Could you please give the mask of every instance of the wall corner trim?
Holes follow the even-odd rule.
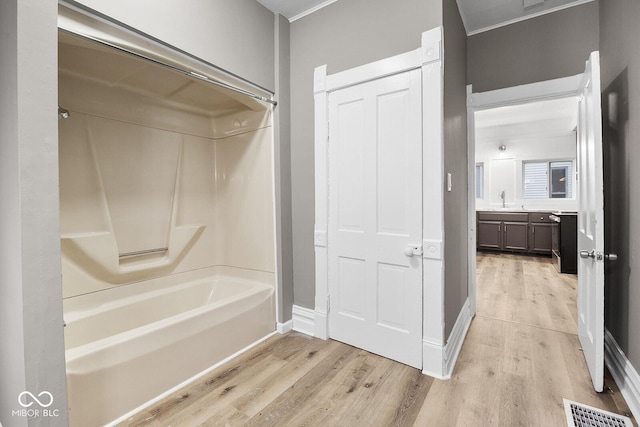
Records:
[[[307,335],[314,336],[315,328],[315,311],[312,309],[310,309],[296,305],[293,305],[292,310],[292,330],[303,333]]]
[[[456,362],[462,348],[463,343],[471,323],[473,316],[471,312],[469,299],[467,299],[462,308],[452,331],[446,344],[423,338],[423,366],[422,373],[438,379],[445,380],[451,379]]]
[[[467,107],[473,107],[475,103],[475,98],[474,96],[472,84],[470,84],[466,86],[467,103]]]
[[[421,45],[422,57],[422,63],[427,64],[434,61],[440,60],[442,56],[442,33],[443,27],[437,27],[422,33]]]
[[[447,342],[444,348],[444,378],[449,379],[451,378],[456,362],[462,348],[463,343],[473,318],[470,301],[468,297],[461,310]]]
[[[279,334],[284,334],[292,330],[293,328],[293,319],[291,319],[285,322],[277,322],[276,327],[276,329]]]
[[[628,359],[609,330],[605,328],[605,363],[608,368],[635,418],[640,418],[640,376],[635,368]]]
[[[443,343],[433,341],[423,338],[423,364],[422,373],[437,379],[444,380],[444,347]]]
[[[325,65],[319,66],[314,69],[314,94],[318,94],[326,91],[327,66],[326,63]]]

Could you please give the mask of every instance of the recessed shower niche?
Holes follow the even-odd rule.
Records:
[[[90,426],[110,423],[260,339],[275,330],[275,257],[272,122],[269,104],[145,60],[65,32],[59,32],[59,140],[61,235],[67,375],[71,426]]]

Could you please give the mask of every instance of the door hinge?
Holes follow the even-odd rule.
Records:
[[[327,301],[326,305],[327,309],[326,308],[327,314],[330,312],[330,295],[327,296]]]

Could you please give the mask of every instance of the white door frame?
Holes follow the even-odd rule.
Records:
[[[328,312],[330,308],[328,280],[328,182],[328,93],[342,88],[418,68],[422,69],[423,149],[423,351],[423,373],[439,378],[447,377],[444,347],[444,285],[443,234],[444,226],[443,203],[443,88],[442,27],[438,27],[422,34],[422,43],[419,49],[331,75],[327,75],[327,65],[316,67],[314,74],[315,123],[315,219],[314,236],[316,271],[314,325],[314,336],[327,340],[330,336],[328,325]]]
[[[568,97],[577,95],[582,76],[582,73],[573,76],[485,92],[473,93],[471,84],[467,86],[468,162],[468,204],[469,208],[468,215],[468,290],[471,314],[475,316],[476,310],[476,231],[475,178],[475,124],[474,113],[483,110],[544,100]]]

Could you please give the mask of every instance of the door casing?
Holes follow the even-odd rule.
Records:
[[[406,53],[331,75],[327,75],[327,65],[316,67],[314,74],[315,125],[315,217],[314,236],[316,271],[316,288],[314,318],[314,336],[327,340],[331,336],[328,321],[330,306],[328,263],[328,209],[329,182],[328,169],[329,148],[328,143],[328,94],[332,91],[418,68],[422,71],[423,205],[423,285],[422,372],[437,378],[450,378],[455,358],[446,358],[444,328],[444,261],[443,234],[444,226],[443,203],[443,94],[442,27],[437,27],[422,34],[421,48]]]
[[[467,96],[468,162],[468,261],[468,292],[471,312],[474,316],[476,312],[476,234],[476,219],[475,178],[475,112],[490,109],[527,103],[537,101],[575,96],[583,74],[578,75],[491,91],[474,93],[472,85],[467,85]]]

